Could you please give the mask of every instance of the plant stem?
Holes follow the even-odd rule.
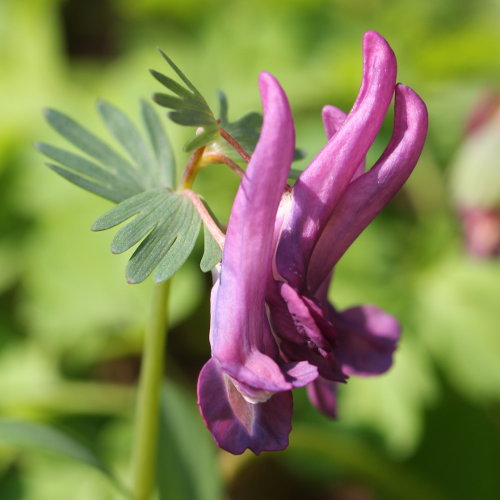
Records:
[[[242,158],[244,161],[248,163],[250,161],[251,157],[236,140],[231,134],[221,127],[220,128],[219,130],[221,135],[227,142],[233,146],[233,147],[238,153]]]
[[[187,189],[191,188],[193,182],[198,172],[199,168],[199,164],[205,150],[205,146],[203,146],[194,151],[190,157],[183,174],[180,185],[182,189]]]
[[[135,429],[132,458],[132,486],[133,500],[150,500],[153,493],[156,473],[156,464],[159,418],[159,403],[164,365],[164,357],[167,329],[167,305],[170,285],[170,281],[154,284],[151,313],[148,329],[146,333],[137,401]]]
[[[239,167],[236,163],[226,156],[220,153],[213,152],[215,153],[205,153],[203,156],[203,162],[207,164],[207,165],[220,163],[229,166],[235,173],[241,177],[243,177],[245,173],[243,169]]]
[[[203,203],[198,195],[194,191],[187,189],[181,192],[184,196],[188,197],[193,204],[205,225],[221,249],[223,249],[225,238],[224,234],[219,227],[216,222]]]

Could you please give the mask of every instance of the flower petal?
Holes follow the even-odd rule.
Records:
[[[335,135],[341,127],[347,117],[347,114],[338,108],[333,106],[327,105],[323,107],[322,113],[322,117],[326,134],[329,140]],[[366,160],[364,157],[359,164],[351,180],[351,182],[358,177],[364,173],[366,166]]]
[[[291,428],[292,404],[292,396],[290,391],[276,394],[264,403],[253,404],[246,401],[233,384],[231,379],[221,369],[216,360],[212,359],[205,364],[200,374],[198,382],[198,402],[202,415],[218,446],[233,454],[242,454],[247,448],[258,454],[263,451],[275,451],[285,449],[288,444],[288,438]]]
[[[372,305],[364,305],[345,310],[341,313],[335,313],[337,319],[335,323],[339,331],[335,353],[345,373],[350,375],[367,376],[372,376],[381,374],[388,370],[392,364],[393,357],[400,335],[401,328],[397,320],[391,315]]]
[[[364,37],[363,50],[364,57],[362,86],[352,109],[342,126],[301,175],[293,188],[293,207],[285,221],[277,251],[277,268],[281,276],[298,289],[305,276],[307,263],[317,239],[344,190],[351,180],[359,164],[365,157],[381,125],[394,92],[396,73],[396,62],[394,54],[385,40],[375,32],[367,32]]]
[[[286,283],[279,283],[279,289],[281,297],[285,303],[297,338],[296,343],[302,343],[307,342],[312,348],[326,351],[330,351],[336,335],[333,325],[330,322],[323,308],[322,308],[312,300],[302,296],[292,287]],[[280,336],[280,330],[278,326],[277,332]]]
[[[337,418],[337,411],[336,390],[338,383],[319,377],[316,380],[307,386],[307,394],[312,404],[321,412],[326,416],[330,418]]]
[[[328,303],[322,304],[315,300],[301,295],[286,283],[281,282],[268,289],[268,299],[269,311],[274,333],[279,339],[280,350],[283,358],[292,362],[299,361],[315,368],[318,374],[324,378],[337,381],[345,381],[348,377],[342,372],[340,363],[336,358],[334,349],[337,333],[335,327],[330,321],[330,307]],[[306,377],[301,377],[302,382]]]
[[[284,358],[291,360],[306,360],[309,364],[314,365],[317,369],[319,377],[333,381],[340,382],[346,382],[349,376],[342,371],[342,367],[336,356],[336,351],[326,352],[321,353],[316,350],[312,349],[306,344],[299,344],[285,340],[280,341],[280,349]]]
[[[308,384],[318,376],[318,372],[316,367],[304,361],[297,363],[278,363],[268,355],[257,350],[253,350],[246,354],[245,363],[233,362],[226,362],[222,367],[226,373],[237,381],[237,386],[241,389],[243,394],[250,400],[257,400],[268,399],[272,393],[282,391],[290,390],[297,387],[301,387]]]
[[[340,109],[334,106],[327,105],[322,108],[322,117],[325,130],[328,139],[331,139],[338,131],[341,127],[347,117],[346,113]]]
[[[421,153],[426,137],[428,123],[426,106],[413,90],[398,83],[396,89],[394,131],[390,143],[374,167],[354,181],[348,186],[325,227],[313,251],[307,273],[307,284],[309,292],[313,293],[320,287],[328,272],[362,231],[400,189],[411,173]]]
[[[229,221],[224,247],[218,290],[214,295],[213,316],[211,331],[212,354],[226,373],[234,378],[249,398],[262,397],[263,393],[288,390],[297,385],[306,385],[316,376],[314,367],[304,366],[304,370],[295,370],[295,376],[299,371],[305,378],[300,381],[287,371],[287,367],[280,367],[277,362],[279,352],[271,332],[265,309],[265,291],[270,276],[273,250],[273,231],[276,215],[294,154],[294,130],[290,107],[283,91],[276,80],[269,73],[262,73],[259,80],[264,110],[264,120],[260,138],[237,193]]]

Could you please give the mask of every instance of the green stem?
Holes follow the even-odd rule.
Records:
[[[221,135],[227,142],[233,146],[233,147],[238,153],[244,161],[248,163],[250,161],[251,157],[236,140],[232,135],[221,127],[219,129]]]
[[[202,158],[205,149],[204,145],[193,152],[189,159],[185,169],[183,175],[180,185],[182,189],[189,189],[192,185],[197,174],[200,168],[200,162]]]
[[[156,470],[156,464],[159,418],[159,403],[164,365],[164,357],[167,329],[167,305],[170,282],[165,282],[154,285],[150,322],[146,334],[143,355],[137,402],[135,429],[132,458],[132,491],[134,500],[150,500],[154,489]]]

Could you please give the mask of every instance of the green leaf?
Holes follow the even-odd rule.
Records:
[[[141,106],[142,118],[149,136],[150,140],[158,165],[158,175],[159,185],[170,187],[174,187],[176,184],[175,160],[171,146],[163,127],[156,113],[151,105],[142,99]]]
[[[0,444],[41,450],[50,452],[81,462],[97,470],[109,478],[112,483],[123,493],[127,493],[125,489],[119,482],[110,470],[90,448],[61,431],[43,424],[10,419],[0,419]]]
[[[67,140],[83,152],[97,160],[106,168],[123,177],[139,180],[136,169],[133,165],[98,138],[71,118],[64,114],[55,110],[48,109],[45,112],[46,119],[51,127]]]
[[[47,166],[60,175],[69,181],[79,186],[88,191],[92,192],[97,195],[108,199],[115,202],[120,202],[125,197],[124,192],[126,191],[104,184],[102,184],[87,177],[78,174],[70,170],[65,169],[57,165],[50,163],[46,163]]]
[[[134,125],[124,113],[109,103],[100,100],[97,105],[99,112],[104,123],[110,132],[129,155],[141,173],[141,176],[144,180],[152,178],[156,165],[153,164],[151,153]]]
[[[109,229],[123,222],[132,216],[138,214],[154,200],[161,196],[162,190],[149,190],[128,199],[121,203],[98,218],[93,224],[91,228],[92,231],[99,231]]]
[[[144,280],[156,269],[154,277],[155,281],[160,282],[167,280],[180,268],[192,251],[200,228],[201,220],[199,215],[191,201],[181,194],[164,189],[156,189],[141,193],[121,203],[97,219],[91,229],[95,231],[108,229],[130,219],[125,226],[118,231],[113,240],[111,246],[113,253],[121,253],[142,241],[132,256],[127,267],[127,280],[131,283],[138,283]]]
[[[47,119],[53,128],[89,157],[84,156],[56,147],[45,144],[36,144],[37,149],[56,163],[46,164],[54,171],[71,182],[93,193],[119,204],[96,220],[92,227],[94,231],[109,229],[130,219],[125,226],[118,231],[111,244],[112,253],[121,253],[140,243],[130,259],[126,273],[129,283],[138,283],[145,279],[156,269],[154,280],[165,281],[177,271],[191,253],[200,229],[201,219],[191,201],[181,194],[175,193],[170,189],[175,181],[175,163],[171,148],[160,121],[149,103],[141,101],[141,114],[149,141],[145,141],[137,129],[125,114],[109,103],[101,101],[97,104],[99,112],[106,126],[125,152],[128,159],[116,152],[109,146],[66,115],[50,110],[46,112]],[[211,262],[204,262],[203,268],[210,265],[218,255],[210,250]],[[176,91],[182,93],[176,85],[171,84],[167,77],[166,82]],[[195,115],[189,112],[184,115],[185,120]]]
[[[149,139],[149,143],[145,141],[137,129],[125,114],[107,102],[99,101],[98,110],[105,125],[124,151],[124,155],[117,152],[107,144],[68,116],[55,110],[47,110],[44,115],[53,129],[87,156],[83,156],[57,147],[39,143],[35,145],[38,151],[56,162],[46,164],[53,170],[71,182],[91,192],[115,202],[119,202],[148,189],[160,187],[172,187],[175,179],[175,164],[170,145],[156,113],[149,104],[141,101],[141,111],[145,129]]]
[[[128,184],[116,175],[114,171],[107,169],[100,165],[83,157],[56,147],[41,143],[36,143],[37,150],[46,156],[59,163],[64,165],[82,176],[90,179],[94,179],[100,182],[104,185],[120,185],[126,188]],[[133,184],[133,189],[138,189],[141,187],[137,184]]]
[[[211,271],[222,258],[222,252],[219,246],[215,240],[210,233],[206,226],[204,224],[204,251],[202,259],[200,263],[200,267],[203,272]]]
[[[212,270],[222,258],[222,251],[219,245],[211,234],[206,225],[204,225],[204,252],[200,263],[200,267],[203,272],[207,272]],[[203,198],[200,198],[206,209],[214,221],[220,226],[215,215]]]
[[[157,480],[159,495],[159,500],[169,500],[173,498],[177,500],[219,500],[224,497],[222,482],[219,469],[215,444],[212,440],[210,434],[204,427],[194,400],[190,398],[176,386],[169,384],[164,387],[162,394],[160,412],[160,432],[159,436]]]
[[[135,217],[116,233],[111,244],[111,249],[113,253],[118,254],[127,250],[144,238],[151,230],[161,223],[161,221],[170,217],[176,212],[177,206],[177,196],[166,196],[160,191],[157,197],[151,198],[149,202],[137,212],[137,216]],[[136,201],[140,203],[145,194],[148,195],[149,191],[126,201]],[[129,217],[136,214],[130,211]]]
[[[181,125],[190,126],[201,126],[205,127],[205,130],[211,126],[211,117],[197,110],[189,109],[185,109],[181,111],[177,110],[169,113],[169,117],[175,122]]]
[[[175,94],[155,93],[152,98],[157,104],[172,110],[168,114],[169,118],[176,123],[181,125],[199,127],[203,127],[203,133],[188,141],[185,147],[185,151],[191,151],[202,146],[215,139],[219,134],[219,127],[216,119],[212,111],[201,94],[191,82],[164,52],[160,50],[161,55],[185,85],[185,87],[167,76],[155,70],[150,70],[153,77],[168,89]]]
[[[169,118],[176,123],[185,126],[202,127],[202,132],[198,134],[187,142],[184,149],[189,152],[211,143],[211,147],[238,162],[242,159],[231,145],[220,136],[220,128],[222,128],[232,136],[248,154],[252,154],[258,141],[262,124],[262,114],[255,112],[250,112],[234,122],[229,121],[228,114],[228,105],[226,95],[220,90],[218,94],[219,102],[219,120],[216,119],[214,114],[201,94],[189,80],[165,53],[160,51],[166,61],[184,83],[185,87],[158,71],[150,70],[153,77],[174,94],[155,93],[152,98],[157,104],[172,110],[168,114]],[[294,160],[303,158],[303,154],[300,150],[296,150]]]
[[[178,83],[172,79],[154,70],[150,70],[151,73],[155,79],[156,79],[166,87],[173,92],[178,95],[187,97],[191,96],[191,92]]]
[[[224,92],[218,91],[219,105],[219,119],[220,127],[230,134],[250,156],[252,155],[259,139],[263,120],[262,115],[256,112],[251,112],[246,114],[232,123],[228,117],[228,105],[227,98]],[[213,141],[213,148],[234,160],[241,163],[241,157],[227,141],[218,134]],[[302,159],[305,156],[302,150],[296,149],[294,156],[294,161]]]
[[[216,135],[212,130],[205,130],[194,137],[186,143],[185,148],[188,152],[199,148],[207,144],[212,141],[218,136],[218,131]]]
[[[262,114],[255,112],[250,112],[234,122],[230,122],[228,116],[228,104],[226,95],[221,91],[218,92],[219,104],[219,115],[220,127],[230,134],[242,147],[250,156],[252,154],[259,138],[262,125]],[[217,149],[234,160],[240,161],[241,159],[232,146],[221,137],[216,139]]]
[[[200,228],[201,220],[190,200],[183,201],[187,208],[184,212],[178,211],[183,215],[178,217],[179,224],[178,228],[179,234],[169,247],[165,255],[158,264],[154,277],[155,282],[161,282],[170,278],[185,261],[192,251],[194,247]]]

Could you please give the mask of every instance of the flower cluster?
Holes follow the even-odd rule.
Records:
[[[198,387],[199,406],[205,421],[219,446],[236,455],[248,448],[255,453],[286,448],[291,427],[292,388],[306,386],[312,403],[327,416],[336,416],[335,387],[352,375],[372,376],[382,373],[390,367],[400,332],[400,326],[395,318],[372,305],[359,306],[340,312],[327,301],[327,293],[335,264],[360,233],[403,185],[416,163],[423,147],[427,130],[427,113],[424,103],[410,88],[396,83],[396,59],[387,42],[375,32],[366,32],[363,45],[363,80],[358,96],[349,114],[330,106],[323,108],[323,119],[328,138],[327,144],[316,156],[291,189],[286,184],[294,153],[294,126],[287,98],[276,79],[268,73],[261,73],[259,82],[264,114],[264,120],[260,138],[236,195],[227,230],[220,273],[213,287],[210,341],[213,355],[200,372]],[[394,95],[395,99],[394,131],[391,140],[380,158],[371,169],[365,170],[365,157],[379,130]]]

